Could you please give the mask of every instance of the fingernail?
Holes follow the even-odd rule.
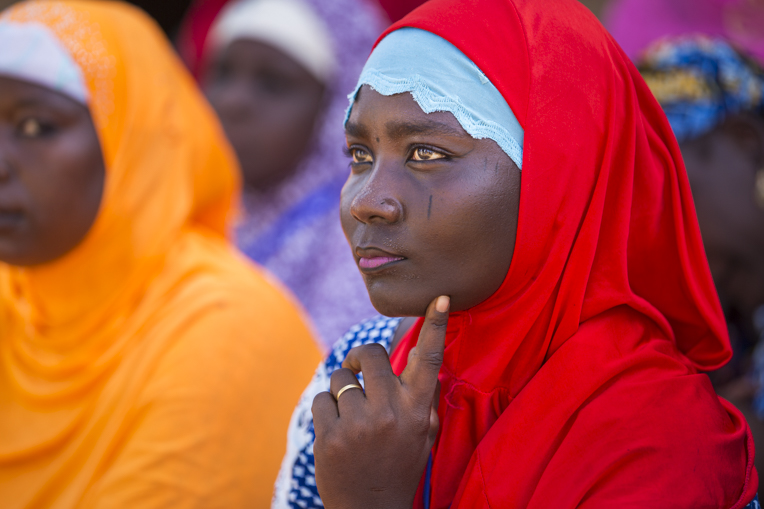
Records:
[[[435,306],[436,310],[441,313],[447,312],[449,307],[450,302],[450,298],[447,296],[440,296],[437,300]]]

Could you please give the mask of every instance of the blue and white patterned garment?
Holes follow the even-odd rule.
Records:
[[[335,344],[329,356],[318,368],[312,380],[302,395],[292,416],[287,435],[287,451],[276,483],[272,509],[292,509],[323,508],[316,486],[313,450],[315,435],[311,410],[313,399],[321,392],[329,391],[331,374],[338,369],[351,349],[365,344],[378,343],[389,351],[392,339],[402,319],[378,316],[354,326]],[[359,381],[363,386],[363,376],[359,375]]]
[[[287,450],[275,487],[272,509],[315,509],[324,508],[316,486],[313,447],[315,436],[311,409],[313,400],[317,394],[330,390],[330,378],[332,373],[339,368],[351,349],[365,344],[378,343],[390,353],[390,345],[402,318],[392,318],[377,316],[352,327],[334,346],[326,360],[320,364],[311,382],[303,393],[291,418],[287,438]],[[762,509],[757,495],[752,502],[742,509]],[[359,375],[359,381],[363,385],[363,376]]]

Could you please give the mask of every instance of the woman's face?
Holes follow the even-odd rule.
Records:
[[[379,312],[391,316],[422,316],[428,304],[439,295],[450,295],[452,311],[468,309],[490,297],[501,285],[508,271],[515,244],[520,188],[520,170],[492,139],[476,140],[466,133],[452,114],[446,112],[424,113],[408,93],[385,97],[364,85],[358,96],[346,127],[347,146],[352,157],[351,174],[342,191],[341,210],[342,225],[366,284],[373,304]]]
[[[683,143],[681,147],[692,189],[704,245],[716,286],[727,312],[733,309],[749,318],[757,306],[764,304],[764,210],[756,204],[755,186],[756,172],[761,170],[764,160],[764,123],[751,117],[740,116],[732,118],[705,136]]]
[[[265,190],[278,184],[293,174],[308,148],[319,115],[323,107],[324,86],[300,64],[276,48],[257,41],[240,39],[231,43],[211,66],[204,84],[206,95],[221,119],[225,131],[237,154],[246,186],[251,189]]]
[[[75,101],[50,89],[9,78],[0,77],[0,261],[13,265],[28,266],[50,262],[66,254],[81,242],[91,227],[98,213],[105,179],[105,170],[100,144],[88,109]]]

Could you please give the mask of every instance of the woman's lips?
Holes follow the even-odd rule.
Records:
[[[375,272],[379,270],[385,270],[387,266],[406,259],[406,257],[395,253],[391,253],[376,247],[368,245],[355,247],[354,252],[358,259],[358,265],[360,270],[364,272]]]
[[[393,262],[399,261],[404,259],[403,257],[393,256],[376,256],[374,257],[361,257],[359,260],[359,267],[362,269],[374,269]]]
[[[20,224],[24,217],[23,211],[17,210],[6,210],[0,209],[0,232],[9,232],[15,230]]]

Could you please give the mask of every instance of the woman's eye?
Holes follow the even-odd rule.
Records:
[[[271,72],[263,72],[256,77],[256,86],[257,90],[273,95],[283,95],[292,91],[294,87],[293,81],[279,73]]]
[[[365,163],[371,163],[372,159],[371,154],[367,151],[363,149],[355,148],[351,148],[350,151],[354,164]]]
[[[41,136],[47,133],[50,129],[45,126],[42,122],[35,118],[28,118],[23,120],[19,126],[19,133],[22,137],[29,138],[36,138]]]
[[[419,147],[414,150],[412,156],[412,160],[417,161],[429,161],[441,159],[445,158],[444,154],[435,151],[424,147]]]
[[[210,74],[212,82],[224,82],[231,78],[232,72],[231,66],[226,63],[220,63],[214,67]]]

